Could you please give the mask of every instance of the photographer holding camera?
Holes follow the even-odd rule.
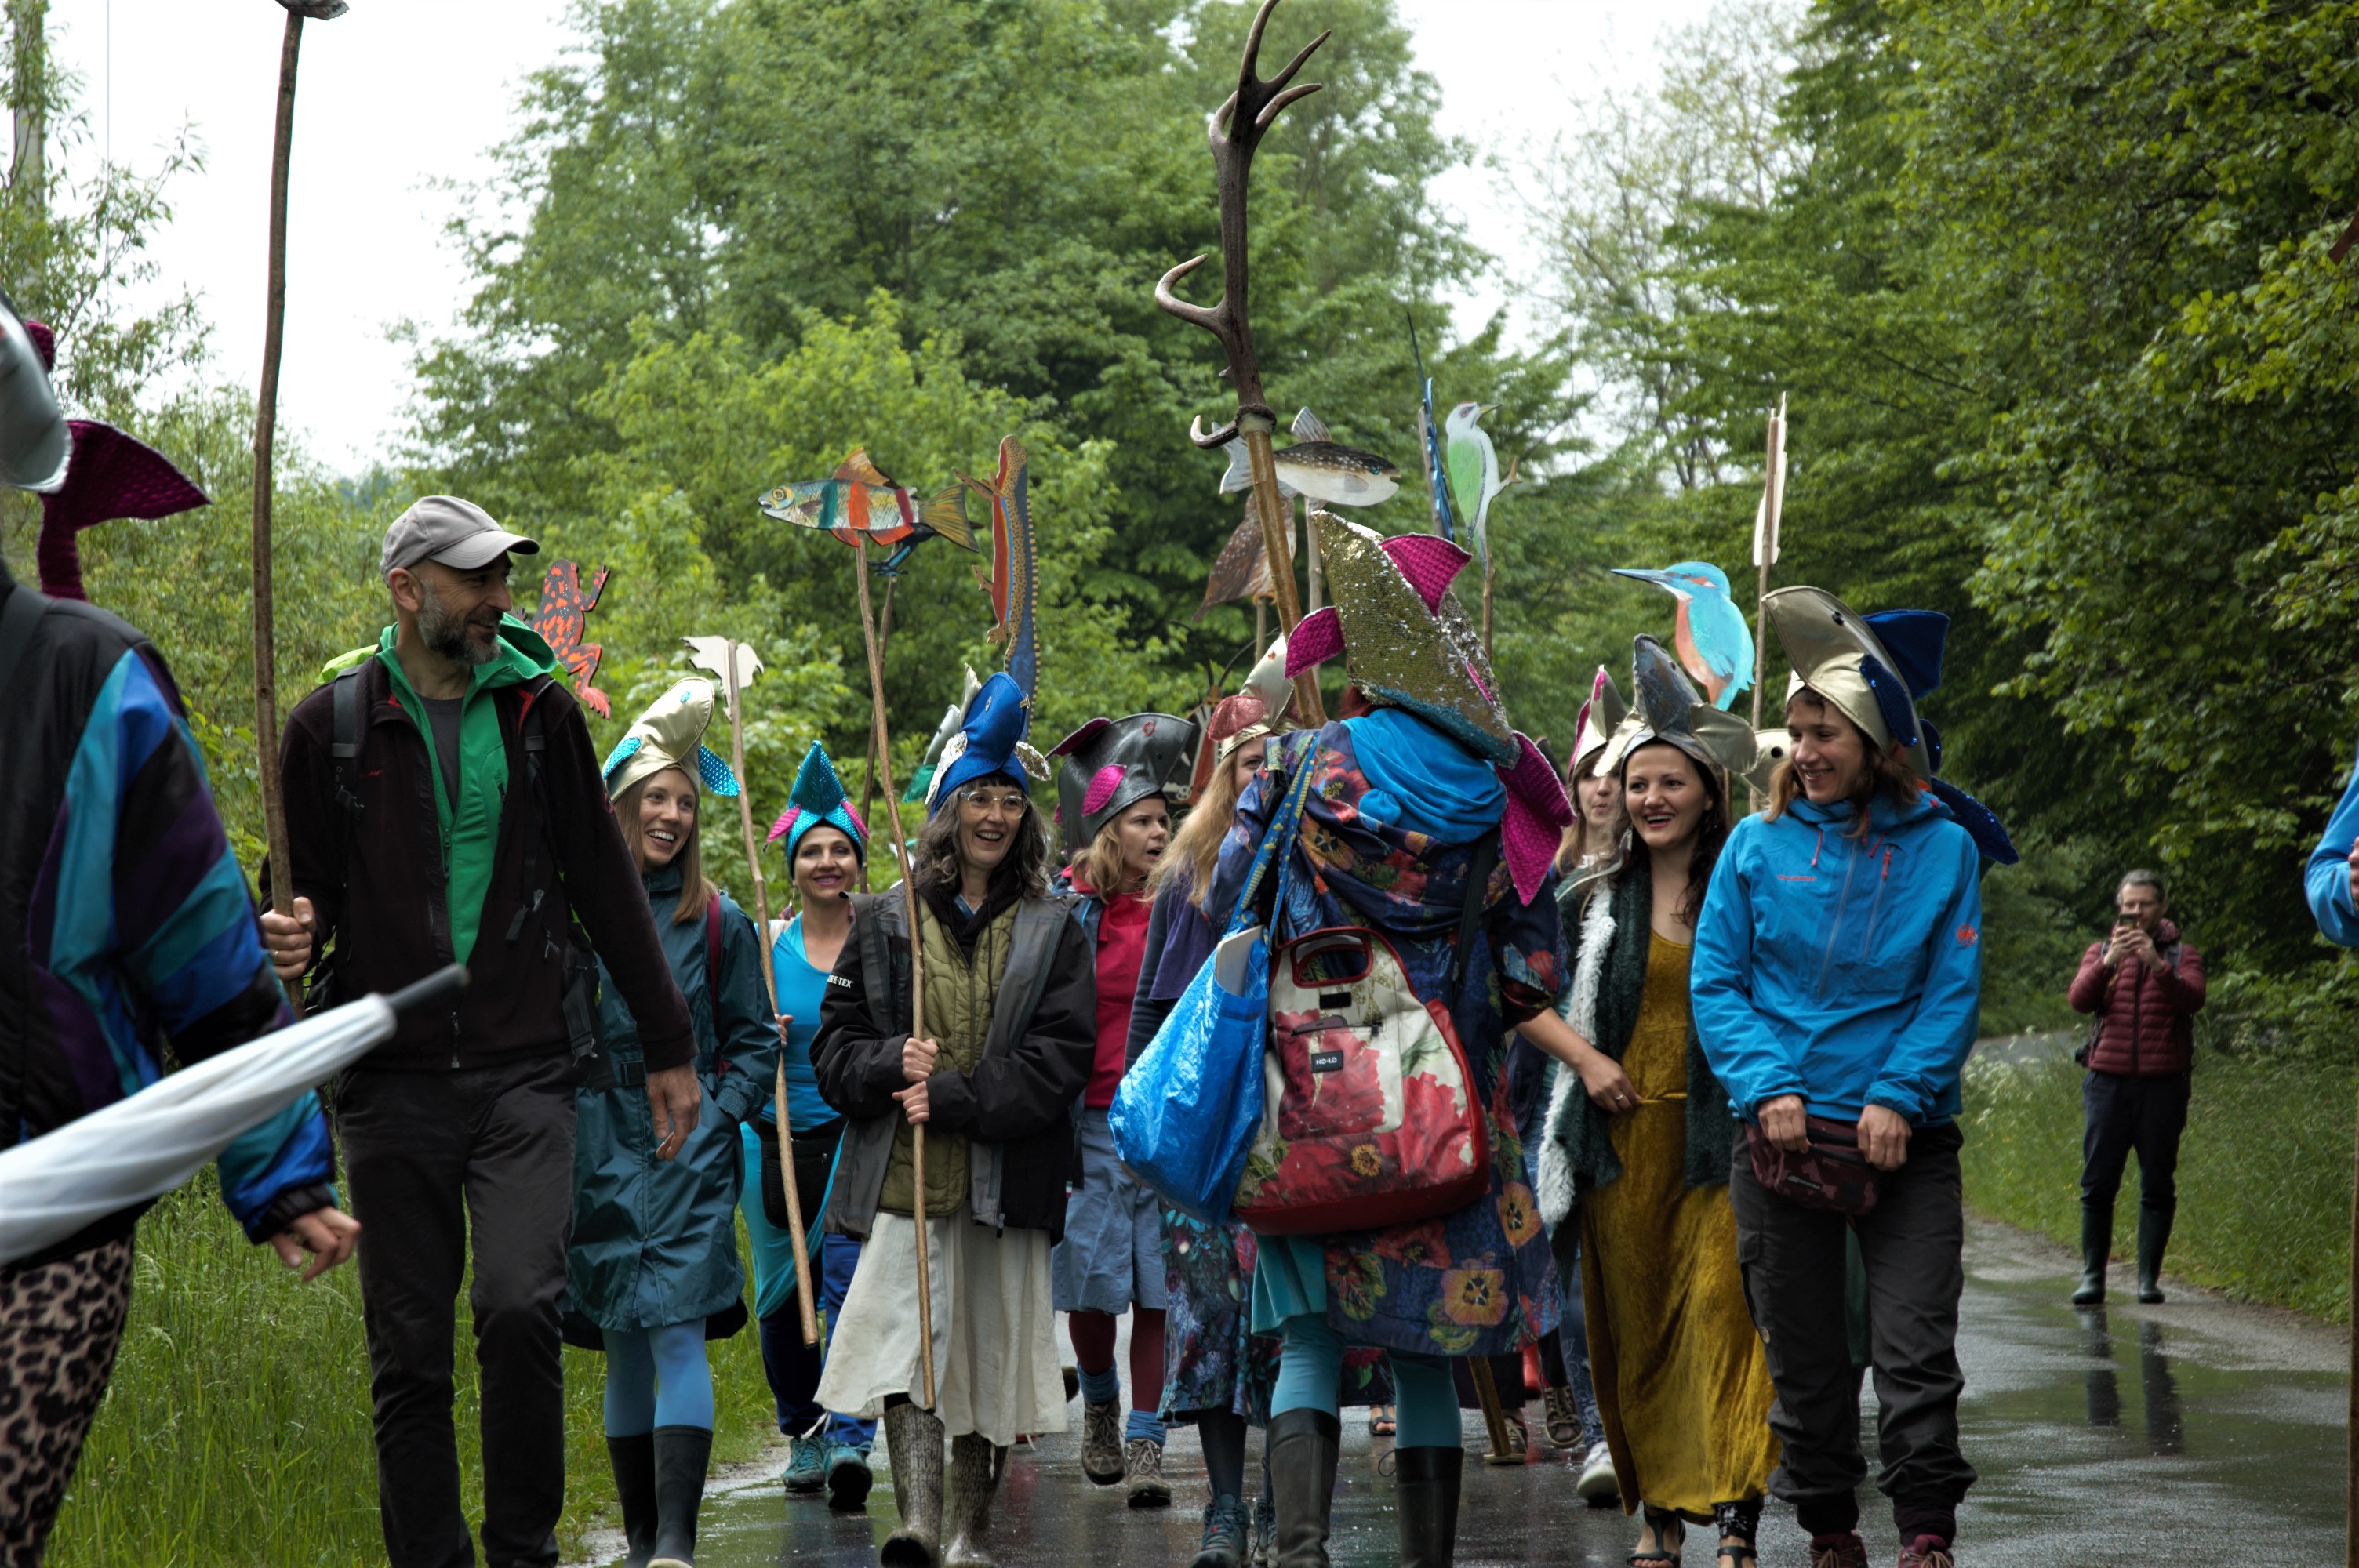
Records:
[[[2138,1156],[2141,1184],[2136,1244],[2137,1301],[2160,1303],[2159,1269],[2175,1215],[2175,1169],[2191,1091],[2192,1016],[2203,1006],[2206,981],[2201,954],[2165,916],[2168,905],[2162,882],[2152,871],[2126,872],[2117,889],[2117,920],[2107,937],[2090,946],[2067,994],[2073,1011],[2097,1016],[2078,1058],[2084,1064],[2084,1165],[2082,1182],[2083,1275],[2071,1300],[2077,1305],[2099,1304],[2104,1298],[2115,1199],[2133,1148]]]

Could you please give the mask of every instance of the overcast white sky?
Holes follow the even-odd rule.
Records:
[[[388,326],[406,318],[430,330],[450,322],[464,295],[465,276],[442,232],[459,200],[447,187],[484,174],[484,151],[507,135],[517,84],[564,48],[563,0],[354,0],[347,16],[306,27],[295,143],[281,417],[330,465],[357,470],[402,421],[408,384],[406,350],[387,340]],[[204,147],[208,168],[174,188],[177,219],[156,246],[168,283],[195,290],[212,323],[219,368],[250,383],[258,371],[273,100],[284,12],[263,0],[54,0],[50,25],[57,55],[84,74],[92,146],[146,170],[185,125]],[[1444,128],[1494,150],[1542,147],[1595,84],[1651,80],[1653,45],[1661,29],[1701,18],[1710,0],[1398,0],[1425,66],[1444,89]],[[1509,292],[1530,261],[1521,216],[1478,170],[1453,175],[1440,194],[1469,219],[1475,240],[1504,259],[1502,273],[1459,305],[1470,327]]]

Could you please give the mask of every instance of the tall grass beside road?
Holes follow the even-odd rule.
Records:
[[[223,1210],[210,1172],[153,1210],[141,1224],[131,1317],[116,1369],[52,1539],[52,1568],[214,1568],[217,1564],[342,1565],[381,1563],[368,1367],[356,1271],[349,1266],[302,1287],[266,1248],[251,1247]],[[559,1535],[570,1555],[614,1502],[602,1431],[603,1357],[566,1349],[567,1503]],[[754,1456],[774,1437],[774,1420],[754,1325],[711,1346],[717,1413],[716,1464]],[[457,1307],[456,1414],[463,1493],[471,1522],[480,1526],[482,1489],[471,1320],[463,1288]]]
[[[2348,1323],[2354,1102],[2359,1075],[2350,1066],[2280,1055],[2234,1055],[2198,1049],[2191,1107],[2178,1173],[2179,1209],[2165,1272],[2240,1297]],[[1964,1192],[1970,1207],[2078,1248],[2082,1116],[2082,1069],[2060,1057],[2025,1063],[1979,1061],[1970,1065],[1965,1084]],[[2138,1174],[2134,1156],[2116,1205],[2114,1258],[2134,1259]]]

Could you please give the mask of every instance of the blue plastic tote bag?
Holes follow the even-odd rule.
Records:
[[[1180,1212],[1209,1223],[1224,1222],[1264,1111],[1268,970],[1267,935],[1255,915],[1256,893],[1274,867],[1282,880],[1312,770],[1306,757],[1256,852],[1227,935],[1190,982],[1153,1040],[1120,1082],[1108,1116],[1117,1157],[1140,1181]]]

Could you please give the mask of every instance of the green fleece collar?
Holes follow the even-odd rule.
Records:
[[[554,656],[548,644],[527,625],[509,615],[503,618],[495,657],[472,669],[460,719],[459,798],[451,798],[438,758],[434,730],[424,704],[408,681],[395,650],[396,629],[384,627],[375,655],[385,666],[394,696],[419,732],[428,752],[441,844],[453,961],[467,963],[482,925],[509,779],[507,754],[495,704],[479,699],[485,693],[554,671]],[[347,668],[359,660],[348,654],[333,664]]]

